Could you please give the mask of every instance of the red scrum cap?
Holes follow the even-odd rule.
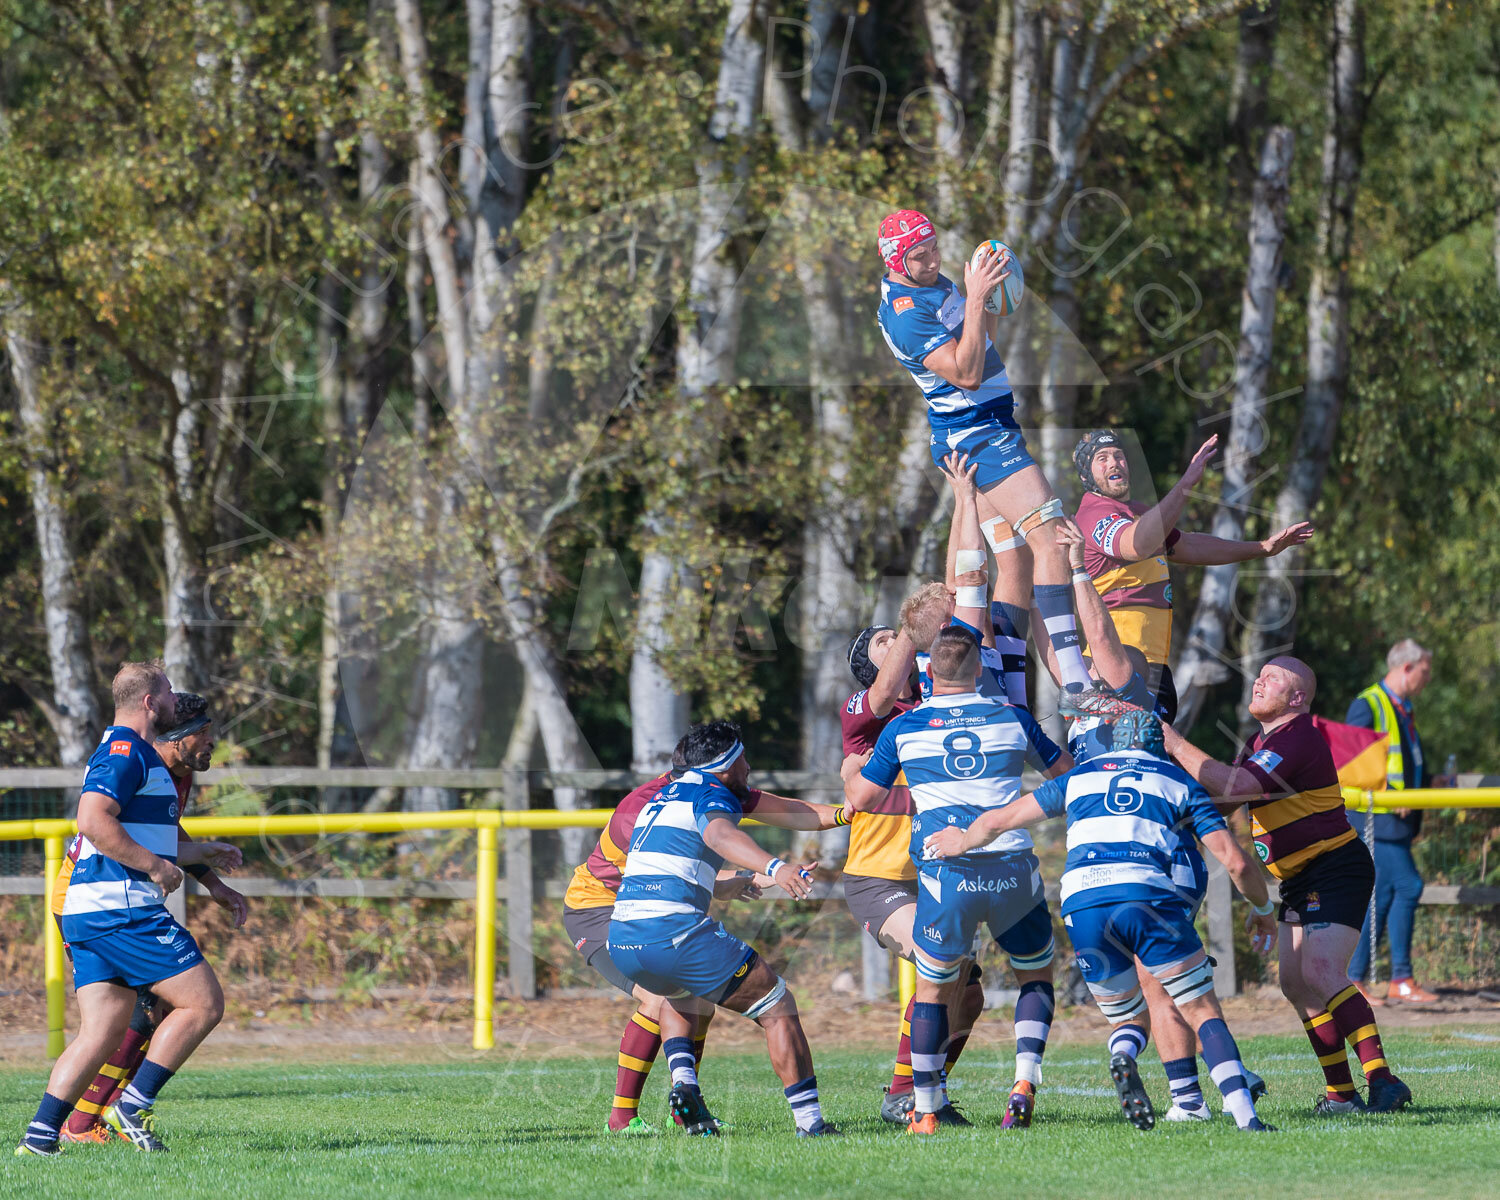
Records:
[[[878,245],[879,252],[888,269],[905,275],[904,259],[907,252],[916,246],[935,237],[935,230],[930,220],[921,212],[913,210],[900,210],[885,217],[879,226]]]

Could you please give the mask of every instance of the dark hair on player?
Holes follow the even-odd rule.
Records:
[[[724,754],[734,745],[742,740],[739,726],[731,721],[720,719],[693,726],[681,739],[673,755],[673,771],[688,769],[710,762]]]

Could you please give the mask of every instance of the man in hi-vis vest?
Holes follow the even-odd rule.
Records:
[[[1389,931],[1392,982],[1384,1003],[1431,1003],[1438,998],[1415,983],[1410,955],[1414,916],[1424,885],[1412,856],[1412,844],[1421,829],[1422,809],[1387,807],[1374,810],[1375,914],[1377,931]],[[1423,747],[1414,722],[1413,703],[1431,678],[1431,652],[1407,637],[1388,650],[1386,676],[1360,693],[1349,706],[1346,723],[1390,734],[1387,764],[1387,788],[1392,790],[1447,785],[1452,782],[1444,776],[1432,777],[1427,768]],[[1350,979],[1363,986],[1370,964],[1370,933],[1368,917],[1349,966]],[[1350,811],[1351,822],[1363,833],[1364,814]],[[1366,994],[1373,1005],[1383,1002]]]

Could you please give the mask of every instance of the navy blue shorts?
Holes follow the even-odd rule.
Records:
[[[667,932],[660,937],[650,921],[612,921],[609,928],[608,953],[615,967],[634,983],[651,992],[673,999],[691,995],[719,1003],[733,993],[744,979],[756,955],[750,946],[727,931],[720,922],[705,917],[684,935]]]
[[[195,939],[164,909],[153,909],[120,928],[85,941],[69,943],[75,990],[97,982],[109,982],[133,988],[147,986],[183,973],[204,960]]]
[[[1012,475],[1034,464],[1023,435],[1006,405],[1000,415],[988,415],[983,407],[975,411],[974,423],[932,428],[930,451],[934,463],[940,466],[947,455],[954,452],[968,454],[971,463],[979,464],[975,479],[978,490],[985,491]]]
[[[1090,987],[1108,992],[1123,992],[1136,985],[1136,957],[1149,969],[1175,964],[1203,952],[1189,903],[1179,898],[1161,898],[1140,902],[1084,908],[1064,916],[1064,925],[1073,944],[1080,970]],[[1128,975],[1128,984],[1120,982]]]
[[[1038,970],[1050,965],[1054,951],[1052,925],[1036,858],[1030,853],[991,855],[993,860],[974,867],[963,861],[925,862],[919,866],[917,907],[913,936],[914,945],[932,959],[949,962],[968,956],[981,924],[986,926],[997,944],[1008,954],[1016,970]]]

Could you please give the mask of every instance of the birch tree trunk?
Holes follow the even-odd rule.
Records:
[[[1231,162],[1231,179],[1242,196],[1251,193],[1257,180],[1264,174],[1256,170],[1257,144],[1268,122],[1270,84],[1280,12],[1280,0],[1262,0],[1243,9],[1239,16],[1240,33],[1231,90],[1229,137],[1235,152]]]
[[[1214,537],[1242,541],[1250,505],[1259,479],[1255,475],[1258,457],[1266,447],[1265,403],[1273,356],[1275,309],[1285,236],[1288,181],[1294,155],[1294,138],[1290,129],[1277,125],[1266,134],[1253,190],[1249,226],[1249,253],[1235,368],[1233,400],[1223,462],[1224,477],[1221,496],[1209,530]],[[1238,581],[1239,563],[1205,567],[1197,604],[1174,676],[1179,694],[1178,727],[1190,729],[1201,710],[1210,688],[1228,678],[1225,651],[1228,627]]]
[[[720,58],[715,107],[708,130],[708,143],[696,166],[699,196],[689,287],[689,311],[680,322],[677,358],[679,394],[687,401],[699,398],[731,377],[738,336],[742,298],[737,287],[738,270],[726,253],[731,231],[739,215],[738,192],[746,167],[741,140],[751,133],[760,104],[765,43],[757,0],[733,0],[728,12]],[[696,593],[696,576],[661,546],[679,529],[683,515],[654,500],[642,520],[647,548],[643,556],[630,684],[634,770],[663,770],[690,716],[690,697],[679,690],[665,664],[673,643],[671,623],[685,596]],[[736,143],[736,162],[725,163],[720,147],[731,137]]]
[[[963,15],[952,0],[924,0],[922,7],[936,73],[932,95],[936,144],[939,246],[950,274],[966,261],[972,245],[967,217],[960,198],[959,181],[964,162],[964,100],[968,91],[968,75],[964,41]]]
[[[94,673],[74,551],[67,524],[66,493],[53,457],[50,418],[37,375],[36,354],[22,310],[12,307],[5,313],[5,347],[17,396],[21,431],[41,569],[43,615],[52,684],[50,702],[41,706],[57,739],[60,764],[70,766],[85,763],[95,746],[105,723],[94,688]]]
[[[1334,0],[1330,58],[1316,252],[1307,300],[1308,370],[1304,404],[1292,462],[1276,500],[1274,522],[1277,528],[1309,518],[1320,497],[1347,385],[1350,294],[1348,267],[1354,228],[1354,209],[1360,181],[1366,102],[1364,90],[1364,24],[1361,0]],[[1253,620],[1241,656],[1246,704],[1252,680],[1266,660],[1292,647],[1299,591],[1292,571],[1305,552],[1297,548],[1269,560],[1256,596]]]
[[[1010,81],[1010,121],[1003,183],[1004,203],[1004,240],[1026,264],[1032,257],[1030,247],[1023,245],[1036,183],[1036,145],[1041,129],[1041,95],[1045,47],[1041,5],[1035,0],[1013,0]],[[1017,421],[1025,425],[1040,371],[1030,318],[1038,306],[1024,304],[1016,317],[1001,323],[996,333],[1008,342],[1000,350],[1015,394]]]

